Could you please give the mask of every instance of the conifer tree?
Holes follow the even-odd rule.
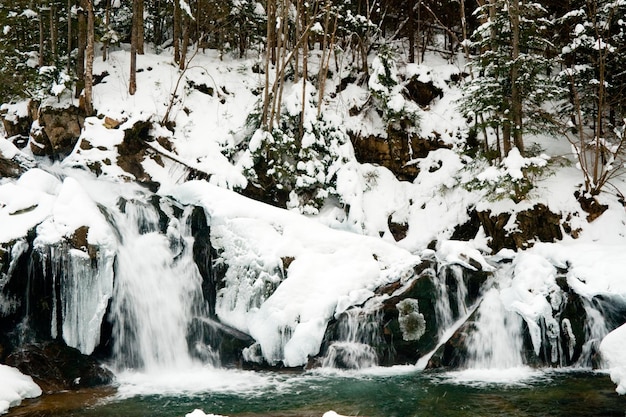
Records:
[[[472,46],[479,54],[471,60],[471,66],[476,77],[467,84],[463,101],[463,109],[469,115],[481,116],[477,122],[478,127],[487,126],[494,130],[497,137],[501,137],[502,149],[498,147],[501,158],[506,156],[513,146],[524,152],[523,133],[540,131],[550,124],[552,119],[541,106],[547,101],[556,97],[559,90],[549,75],[553,62],[546,57],[546,51],[552,48],[546,37],[551,24],[545,17],[546,11],[540,4],[521,0],[491,0],[478,8],[477,12],[484,23],[475,30],[472,36]]]

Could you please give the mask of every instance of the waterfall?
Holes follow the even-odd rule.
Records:
[[[495,287],[486,292],[477,311],[477,317],[473,324],[475,328],[467,340],[468,358],[466,364],[467,368],[490,369],[502,369],[518,367],[523,365],[522,350],[523,346],[522,331],[522,319],[517,313],[509,311],[505,308],[499,292]]]
[[[585,322],[585,341],[582,346],[582,352],[576,364],[580,366],[597,366],[602,367],[603,363],[594,363],[601,359],[598,354],[600,343],[609,332],[609,328],[600,306],[595,305],[591,300],[584,299],[583,305],[587,318]]]
[[[457,265],[446,265],[438,269],[438,273],[430,275],[436,290],[436,296],[435,312],[439,330],[440,337],[450,328],[459,317],[466,315],[468,311],[467,300],[468,289],[464,279],[462,266]]]
[[[201,313],[203,304],[202,278],[193,259],[192,250],[193,243],[190,231],[184,220],[189,215],[189,209],[183,214],[183,221],[170,217],[166,234],[161,233],[159,212],[152,206],[129,200],[124,209],[125,213],[117,219],[117,228],[121,235],[121,241],[115,264],[115,287],[109,320],[113,323],[114,358],[118,367],[126,367],[150,369],[189,367],[193,362],[188,346],[188,330],[195,315]]]
[[[373,346],[379,343],[380,312],[369,312],[359,308],[354,308],[348,310],[341,315],[338,325],[337,333],[338,339],[331,344],[322,360],[322,366],[326,367],[350,369],[361,369],[376,366],[378,363],[378,356]]]

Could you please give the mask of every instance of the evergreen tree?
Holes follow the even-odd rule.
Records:
[[[551,50],[551,44],[546,40],[552,23],[545,17],[547,12],[540,4],[521,0],[493,0],[479,7],[476,12],[484,23],[473,32],[471,48],[478,52],[470,64],[476,77],[466,85],[462,108],[467,115],[478,116],[477,127],[490,127],[495,131],[497,139],[501,134],[502,149],[498,140],[496,144],[500,158],[506,156],[514,145],[524,154],[523,133],[542,131],[551,124],[552,117],[542,107],[546,101],[556,98],[559,90],[549,74],[554,62],[546,57],[546,51]]]

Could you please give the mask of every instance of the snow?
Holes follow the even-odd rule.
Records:
[[[38,385],[34,383],[31,377],[23,374],[17,369],[6,365],[0,364],[0,414],[4,414],[8,412],[9,408],[19,405],[23,399],[30,398],[34,398],[40,396],[42,392]]]
[[[603,358],[608,364],[612,381],[617,385],[616,390],[620,395],[626,394],[626,356],[624,356],[624,347],[626,343],[626,323],[607,335],[603,340],[600,346],[600,350]]]
[[[252,335],[259,344],[264,357],[269,362],[275,364],[281,361],[288,367],[305,365],[309,357],[318,353],[328,321],[337,313],[348,308],[347,301],[363,302],[363,294],[370,294],[376,287],[398,279],[420,261],[419,257],[389,243],[370,237],[334,230],[298,214],[262,204],[204,182],[191,181],[171,189],[167,193],[183,203],[202,205],[211,216],[212,238],[217,249],[232,252],[242,248],[242,241],[258,252],[256,260],[251,262],[251,257],[229,258],[229,269],[239,271],[238,278],[219,292],[217,310],[221,320]],[[264,275],[272,285],[280,284],[268,298],[256,292]],[[253,274],[251,283],[246,287],[242,276],[251,264],[259,265],[261,275]],[[285,280],[275,270],[287,256],[294,258],[286,272]],[[359,292],[366,288],[369,293]]]
[[[185,417],[224,417],[224,416],[212,414],[206,414],[201,410],[197,409],[192,412],[185,415]],[[322,417],[345,417],[331,410],[332,411],[325,412]]]
[[[263,83],[263,75],[251,71],[259,57],[237,60],[216,51],[199,51],[184,74],[173,64],[170,53],[138,55],[137,93],[131,97],[127,92],[128,50],[112,49],[109,60],[95,62],[94,74],[110,74],[94,87],[94,105],[98,113],[122,123],[118,128],[110,128],[103,117],[87,117],[80,141],[92,146],[78,146],[59,166],[30,169],[17,180],[0,179],[0,244],[20,239],[36,226],[39,243],[52,243],[72,234],[79,226],[89,226],[89,242],[113,248],[112,233],[98,206],[113,206],[122,183],[133,179],[115,163],[124,132],[138,121],[154,121],[153,135],[169,139],[175,148],[171,155],[210,175],[209,182],[194,181],[183,184],[186,174],[177,164],[163,157],[163,166],[148,158],[143,167],[161,186],[159,193],[205,208],[210,217],[212,242],[229,265],[224,288],[218,294],[217,314],[222,321],[254,336],[267,361],[298,367],[318,351],[328,321],[351,306],[367,301],[376,287],[408,274],[427,246],[437,241],[435,254],[440,261],[490,271],[502,257],[511,261],[512,275],[510,282],[501,282],[500,293],[508,308],[520,314],[529,326],[536,349],[538,345],[537,320],[551,317],[550,297],[555,287],[556,268],[568,268],[567,282],[574,291],[588,299],[601,294],[626,298],[626,225],[624,208],[610,192],[597,197],[610,208],[591,224],[573,196],[583,177],[574,166],[555,167],[555,175],[541,179],[526,200],[517,204],[509,199],[493,202],[485,192],[470,191],[458,185],[475,178],[484,182],[495,182],[504,176],[521,180],[523,169],[532,164],[541,168],[558,156],[572,160],[569,143],[542,136],[535,137],[549,157],[523,158],[515,148],[501,164],[476,171],[467,170],[469,159],[458,152],[459,138],[467,132],[467,123],[456,108],[462,92],[449,79],[463,68],[429,54],[425,64],[412,64],[392,69],[394,81],[414,77],[423,82],[432,82],[444,93],[426,109],[421,109],[420,136],[438,138],[451,148],[431,151],[427,157],[410,161],[421,169],[414,182],[400,181],[385,167],[358,163],[351,148],[342,153],[347,159],[337,171],[337,190],[342,204],[329,203],[315,216],[304,216],[247,199],[230,190],[244,189],[248,182],[243,172],[253,165],[249,154],[242,154],[233,163],[225,155],[239,147],[247,133],[246,119],[256,108],[259,99],[253,92]],[[484,230],[468,243],[450,240],[455,227],[469,220],[468,209],[491,210],[492,214],[517,212],[540,202],[569,220],[572,229],[581,229],[578,240],[566,235],[560,243],[536,243],[531,249],[490,257]],[[348,110],[365,106],[372,91],[390,93],[388,106],[395,111],[403,110],[407,100],[379,82],[385,69],[379,58],[374,59],[369,85],[352,84],[323,102],[323,115],[339,119],[339,124],[361,136],[387,135],[381,118],[375,111],[349,116]],[[622,356],[612,340],[625,337],[623,329],[606,336],[603,351],[622,391],[625,378]],[[285,87],[286,112],[297,115],[302,93],[302,84]],[[102,170],[100,181],[87,180],[71,168],[87,168],[99,162]],[[2,106],[12,120],[28,115],[25,103]],[[396,243],[388,221],[409,225],[406,237]],[[0,153],[8,159],[20,152],[8,141],[0,137]],[[174,133],[159,125],[171,101],[169,120],[177,125]],[[259,129],[247,147],[254,152],[267,137]],[[317,91],[307,84],[307,100],[317,99]],[[192,87],[203,84],[213,89],[212,96]],[[615,186],[624,190],[624,178],[615,178]],[[137,377],[137,386],[151,382]]]

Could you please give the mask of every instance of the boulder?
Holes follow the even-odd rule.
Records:
[[[112,372],[104,368],[96,361],[88,356],[82,354],[77,350],[57,341],[50,341],[44,343],[27,345],[20,348],[8,356],[6,360],[7,364],[17,368],[23,373],[31,376],[44,392],[56,392],[64,390],[86,388],[107,385],[112,383],[114,379]]]
[[[40,156],[50,156],[62,158],[70,154],[74,148],[81,134],[86,115],[82,109],[76,106],[63,107],[44,107],[40,108],[39,113],[38,123],[34,123],[30,132],[31,138],[31,149],[34,154]]]
[[[490,210],[477,212],[476,215],[485,233],[490,239],[490,246],[495,254],[502,248],[515,249],[526,249],[533,246],[533,241],[550,242],[554,242],[563,238],[561,223],[562,216],[552,212],[545,204],[538,203],[533,208],[521,211],[516,214],[515,222],[516,226],[512,232],[504,228],[510,221],[511,213],[506,212],[493,215]]]

